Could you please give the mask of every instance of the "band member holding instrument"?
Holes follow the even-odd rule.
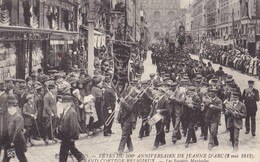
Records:
[[[241,119],[246,117],[246,108],[244,104],[240,101],[239,102],[240,93],[236,92],[234,92],[231,97],[233,98],[229,101],[225,102],[226,108],[226,113],[228,117],[227,122],[227,128],[228,128],[230,132],[230,136],[232,144],[234,151],[236,151],[238,150],[239,132],[242,127],[243,124]]]
[[[207,140],[208,134],[208,124],[206,122],[205,118],[208,107],[209,100],[211,101],[209,97],[208,90],[208,83],[203,81],[201,84],[201,86],[199,90],[198,94],[202,101],[201,109],[201,113],[200,111],[199,115],[201,130],[201,135],[199,135],[205,139],[203,140]]]
[[[187,148],[188,148],[190,143],[196,143],[197,141],[196,135],[195,132],[195,125],[197,121],[197,117],[199,110],[200,112],[201,100],[195,90],[197,89],[193,86],[189,86],[191,87],[188,87],[188,91],[186,97],[185,95],[185,99],[184,104],[187,112],[188,128],[188,132],[186,141],[185,146]]]
[[[150,134],[150,127],[147,121],[148,121],[148,117],[150,112],[152,103],[153,101],[152,96],[152,92],[148,87],[149,84],[148,83],[152,84],[149,80],[145,80],[141,82],[145,89],[146,88],[147,88],[146,92],[142,95],[140,101],[140,105],[139,114],[142,119],[142,123],[140,129],[138,138],[142,139],[143,137],[151,135]]]
[[[104,106],[103,104],[104,121],[105,121],[104,126],[104,136],[110,136],[112,133],[111,126],[112,128],[113,120],[114,116],[113,118],[112,116],[114,112],[116,103],[116,95],[111,86],[111,81],[109,80],[106,81],[108,82],[104,82],[103,85],[104,89],[103,96]],[[109,120],[111,121],[106,121]]]
[[[258,90],[254,88],[254,81],[250,80],[249,79],[248,84],[249,88],[245,89],[243,93],[242,98],[246,107],[247,111],[247,114],[245,122],[246,132],[245,134],[249,134],[250,130],[250,118],[251,120],[251,132],[252,136],[255,136],[256,128],[256,124],[255,120],[257,109],[257,103],[255,103],[259,101],[259,92]]]
[[[209,150],[212,150],[212,147],[218,146],[219,144],[217,136],[218,131],[218,127],[220,120],[222,108],[222,102],[217,96],[218,90],[216,89],[209,89],[210,102],[206,104],[208,107],[206,114],[206,123],[208,124],[209,128],[210,135],[208,147]]]
[[[128,148],[128,150],[124,152],[131,152],[134,150],[131,138],[132,131],[135,125],[136,119],[136,117],[134,113],[134,105],[136,101],[134,98],[136,95],[136,93],[132,91],[131,95],[126,96],[126,98],[121,99],[120,104],[120,109],[117,118],[118,122],[121,124],[122,134],[122,135],[118,149],[118,154],[122,154],[124,151],[125,147],[126,144]]]
[[[155,124],[156,128],[156,136],[153,149],[157,149],[159,146],[164,145],[166,144],[165,137],[164,127],[165,123],[165,118],[166,116],[169,112],[169,104],[167,95],[165,94],[166,90],[164,87],[159,87],[158,90],[158,96],[159,96],[155,101],[150,113],[148,117],[149,118],[153,116],[157,113],[161,114],[163,117],[162,119]]]

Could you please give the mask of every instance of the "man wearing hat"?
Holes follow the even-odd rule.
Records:
[[[121,102],[118,115],[117,118],[118,121],[121,125],[122,132],[122,136],[119,145],[117,154],[121,154],[124,152],[125,146],[126,144],[128,148],[129,149],[125,152],[132,152],[134,148],[133,147],[132,141],[131,138],[132,130],[134,127],[136,123],[136,117],[134,113],[134,111],[136,100],[132,97],[136,96],[132,93],[134,95],[129,95],[124,99],[121,100]]]
[[[166,90],[167,89],[163,87],[159,87],[158,90],[158,96],[159,96],[154,102],[149,115],[148,118],[152,117],[157,113],[161,114],[163,117],[162,119],[155,124],[156,128],[156,136],[153,149],[157,149],[159,146],[164,145],[166,144],[165,137],[164,127],[165,125],[165,118],[166,116],[169,112],[170,107],[169,106],[169,101],[167,95],[165,94]]]
[[[99,76],[94,76],[92,81],[93,85],[92,90],[91,88],[91,93],[95,98],[95,106],[98,117],[98,120],[95,124],[94,122],[94,127],[97,128],[101,127],[102,126],[104,121],[103,116],[102,100],[103,96],[102,87],[102,78]]]
[[[113,89],[112,88],[111,83],[108,79],[107,82],[102,83],[104,84],[103,89],[104,87],[103,98],[103,104],[104,122],[104,136],[108,136],[112,134],[112,130],[111,130],[113,122],[113,118],[115,117],[112,117],[115,109],[116,103],[116,95]],[[110,119],[112,120],[109,120]]]
[[[80,126],[78,122],[77,112],[75,110],[74,105],[72,99],[70,95],[63,95],[61,100],[62,104],[63,112],[60,118],[61,118],[60,122],[58,126],[59,134],[59,138],[61,139],[61,143],[59,155],[59,161],[61,162],[65,162],[67,161],[69,150],[73,156],[80,162],[84,161],[85,160],[85,156],[76,148],[75,144],[75,140],[79,140]]]
[[[57,115],[56,98],[56,94],[57,92],[55,84],[49,84],[48,87],[48,91],[45,95],[43,100],[44,102],[43,113],[43,117],[45,122],[44,123],[45,133],[44,139],[46,143],[47,145],[48,143],[48,139],[54,140],[54,138],[53,133],[56,126],[57,120]]]
[[[171,108],[169,111],[170,111],[168,115],[166,117],[166,127],[165,132],[168,133],[170,129],[170,123],[172,119],[173,128],[174,128],[175,122],[175,117],[174,108],[175,104],[176,103],[172,102],[172,100],[169,100],[169,104]],[[165,85],[167,89],[167,92],[166,93],[168,97],[170,97],[176,89],[177,85],[177,83],[172,81],[173,80],[169,80],[165,82]]]
[[[150,135],[150,127],[148,123],[147,124],[149,114],[151,109],[151,106],[153,101],[152,94],[152,90],[150,89],[151,84],[149,80],[145,80],[141,82],[141,83],[144,89],[143,92],[143,94],[140,99],[139,115],[141,116],[142,120],[142,122],[141,127],[139,131],[139,135],[138,138],[142,139],[142,138]]]
[[[257,109],[257,103],[259,100],[259,92],[258,90],[254,88],[254,81],[250,80],[249,79],[248,84],[249,87],[243,91],[242,100],[243,100],[247,110],[247,114],[245,122],[246,132],[247,135],[250,131],[250,118],[251,120],[251,132],[252,136],[255,136],[256,128],[256,124],[255,120]]]
[[[8,140],[8,110],[7,112],[8,106],[7,99],[8,95],[5,91],[5,84],[4,82],[0,82],[0,154],[1,152],[1,148],[2,148],[1,146],[4,146]]]
[[[27,148],[25,138],[23,133],[24,125],[24,120],[20,113],[18,111],[18,102],[15,96],[14,95],[10,95],[7,97],[8,109],[9,116],[8,129],[8,134],[9,140],[8,138],[7,143],[4,148],[5,150],[3,161],[5,162],[10,161],[11,157],[8,157],[7,152],[8,149],[13,148],[15,149],[16,157],[17,155],[18,160],[22,162],[26,162],[28,161],[25,155],[25,153],[27,150]]]
[[[26,97],[26,99],[28,102],[24,104],[23,109],[24,123],[26,131],[25,134],[26,141],[28,146],[31,145],[32,147],[33,143],[31,141],[31,137],[35,134],[36,130],[35,125],[37,117],[37,111],[34,100],[34,95],[32,94],[28,94]]]
[[[222,107],[222,102],[217,96],[218,91],[215,89],[209,89],[209,92],[210,102],[206,102],[204,106],[207,107],[206,110],[205,120],[209,127],[210,136],[209,140],[208,149],[211,150],[212,150],[212,147],[217,146],[218,146],[219,143],[217,137],[218,130],[218,126],[220,122]]]
[[[201,108],[201,100],[197,93],[196,94],[196,89],[194,86],[190,86],[189,85],[187,94],[185,97],[184,103],[184,107],[186,114],[186,118],[187,116],[186,122],[183,123],[184,125],[187,124],[187,130],[188,130],[187,137],[185,145],[186,148],[188,148],[190,143],[196,143],[197,141],[196,135],[195,132],[195,126],[198,120],[198,116],[197,115]],[[184,131],[186,128],[186,126],[183,126]]]
[[[234,151],[236,151],[238,150],[239,132],[242,127],[243,124],[242,119],[246,117],[246,108],[244,104],[240,101],[239,102],[240,95],[238,92],[234,92],[233,94],[232,92],[231,100],[226,102],[225,101],[226,110],[225,114],[227,115],[227,128],[229,129],[230,133],[230,140],[231,140]]]
[[[42,132],[44,131],[43,126],[44,126],[43,122],[44,124],[43,116],[43,112],[44,102],[43,104],[44,93],[43,88],[41,84],[37,84],[35,87],[35,96],[34,96],[36,109],[37,111],[37,119],[36,117],[37,124],[39,128],[39,130],[41,134],[40,135],[42,136],[38,137],[39,134],[37,133],[36,137],[37,137],[36,139],[42,138],[43,133]]]

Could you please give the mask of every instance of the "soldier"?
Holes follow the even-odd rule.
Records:
[[[8,138],[7,143],[5,146],[5,151],[4,155],[3,162],[9,162],[11,158],[11,157],[8,156],[7,151],[8,149],[13,148],[14,148],[15,152],[17,157],[20,162],[26,162],[28,161],[25,155],[25,153],[27,150],[25,138],[23,133],[24,125],[24,120],[20,113],[17,111],[21,109],[18,108],[18,102],[15,96],[11,95],[10,94],[7,98],[8,106],[9,119],[8,126],[8,134],[9,140]]]
[[[234,92],[233,94],[232,92],[232,99],[229,101],[225,102],[226,108],[227,119],[227,128],[229,129],[230,133],[230,140],[231,140],[234,151],[236,151],[238,150],[239,132],[242,127],[243,124],[241,119],[246,117],[246,108],[244,104],[240,101],[239,100],[240,95],[238,92]]]
[[[210,102],[205,105],[208,106],[208,107],[205,118],[206,118],[206,123],[208,124],[209,128],[210,135],[208,147],[209,150],[212,150],[212,147],[217,146],[219,145],[218,138],[217,140],[218,127],[220,120],[222,108],[222,102],[217,96],[218,90],[216,89],[211,89],[209,90]]]
[[[195,90],[197,89],[193,86],[189,86],[191,87],[188,87],[188,91],[186,96],[185,99],[184,104],[186,108],[187,113],[188,127],[188,132],[186,141],[185,146],[187,148],[188,148],[190,143],[196,143],[197,141],[196,135],[195,132],[195,126],[197,121],[198,115],[197,117],[198,112],[201,108],[201,100]]]
[[[250,130],[250,121],[249,121],[251,118],[251,132],[252,136],[255,136],[256,128],[256,124],[255,120],[257,108],[257,103],[255,103],[259,101],[259,92],[258,90],[254,88],[254,81],[250,80],[249,79],[248,84],[249,88],[248,88],[243,91],[242,100],[243,100],[246,107],[247,112],[245,124],[246,130],[245,134],[249,134]]]
[[[5,91],[5,84],[4,82],[0,82],[0,154],[1,152],[2,146],[6,145],[8,140],[8,110],[8,104],[7,99],[8,95]]]
[[[61,143],[59,157],[59,162],[65,162],[67,161],[69,150],[73,156],[74,155],[79,162],[81,162],[85,161],[85,158],[83,154],[77,149],[75,145],[75,140],[79,139],[80,126],[78,122],[77,116],[77,112],[75,110],[72,99],[70,95],[63,95],[62,97],[62,101],[63,113],[62,113],[59,127],[59,136],[61,140]]]
[[[163,117],[162,119],[155,124],[156,128],[156,136],[153,149],[157,149],[159,146],[164,145],[166,144],[165,137],[164,127],[165,123],[165,118],[166,116],[169,112],[169,103],[168,96],[165,94],[166,90],[165,88],[161,87],[159,87],[158,90],[158,95],[159,97],[155,100],[154,105],[153,105],[150,113],[148,117],[149,118],[153,116],[157,113],[161,114]]]

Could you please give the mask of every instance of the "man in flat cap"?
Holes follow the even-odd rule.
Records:
[[[208,124],[209,128],[210,136],[209,140],[208,149],[211,150],[213,146],[218,146],[219,144],[217,137],[218,130],[218,126],[220,122],[222,107],[222,102],[217,96],[218,90],[214,89],[209,89],[209,94],[211,102],[205,104],[207,105],[204,105],[208,107],[207,110],[205,117],[206,123]]]
[[[61,143],[59,157],[59,161],[61,162],[65,162],[67,161],[69,150],[73,156],[80,162],[82,162],[85,160],[85,156],[76,148],[75,144],[75,140],[79,140],[80,127],[77,116],[77,112],[75,110],[73,102],[71,98],[71,95],[63,95],[61,100],[62,104],[63,112],[61,115],[61,119],[59,124],[58,127],[60,135]]]
[[[36,131],[35,122],[36,124],[37,114],[38,113],[35,105],[34,95],[32,94],[28,94],[26,97],[27,103],[24,104],[23,108],[23,112],[25,128],[26,129],[25,136],[27,144],[27,146],[33,146],[33,144],[31,140],[32,137],[35,133]]]
[[[255,136],[256,128],[256,124],[255,120],[257,109],[257,103],[259,100],[259,92],[258,90],[254,88],[254,82],[253,80],[249,80],[248,82],[248,86],[250,86],[243,91],[242,100],[243,100],[247,110],[247,114],[245,122],[246,132],[246,134],[249,134],[250,130],[250,118],[251,120],[251,132],[252,136]]]
[[[20,162],[26,162],[28,161],[25,155],[25,153],[27,150],[26,142],[25,139],[23,131],[24,127],[24,120],[22,116],[21,117],[21,112],[18,111],[20,110],[18,107],[18,102],[15,96],[14,95],[10,95],[7,97],[8,107],[9,118],[8,127],[8,134],[9,140],[8,138],[7,143],[4,148],[5,150],[4,155],[3,162],[7,162],[10,161],[11,157],[8,156],[7,151],[8,149],[13,148],[14,148],[16,156]]]
[[[186,110],[187,124],[187,131],[188,129],[187,137],[185,145],[186,148],[188,148],[190,143],[196,143],[197,141],[196,135],[195,132],[195,126],[197,122],[198,119],[197,115],[201,108],[201,100],[196,91],[196,89],[194,86],[190,86],[189,85],[187,94],[185,97],[184,105]],[[184,128],[185,130],[185,127]]]
[[[44,137],[45,143],[48,144],[48,141],[49,139],[54,140],[53,131],[54,133],[54,128],[56,127],[57,119],[57,115],[56,98],[57,92],[55,84],[49,84],[48,87],[48,91],[45,95],[43,100],[44,102],[43,113],[43,117],[45,122],[44,123],[45,133],[46,133]]]
[[[242,119],[246,117],[246,108],[244,104],[240,101],[239,102],[240,95],[238,92],[234,92],[233,94],[232,92],[231,100],[226,102],[225,103],[226,107],[226,111],[225,113],[227,116],[227,128],[229,129],[230,133],[230,140],[231,140],[234,151],[238,151],[239,132],[242,127],[243,124]]]
[[[161,114],[164,117],[155,124],[156,128],[156,136],[153,149],[157,149],[159,146],[164,145],[166,144],[164,128],[165,124],[165,118],[166,116],[169,112],[169,102],[168,97],[165,92],[166,92],[166,89],[163,87],[159,87],[158,90],[158,96],[159,96],[155,101],[152,107],[149,115],[148,118],[152,117],[157,113]]]

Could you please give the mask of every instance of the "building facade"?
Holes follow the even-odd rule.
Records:
[[[1,15],[0,25],[0,80],[10,77],[13,78],[24,78],[39,68],[47,69],[58,66],[62,57],[69,49],[73,49],[74,42],[77,38],[78,34],[77,21],[79,1],[77,0],[66,0],[62,1],[56,0],[2,0],[0,3],[0,17]]]
[[[156,38],[164,37],[167,31],[176,31],[172,28],[175,28],[175,23],[176,19],[179,15],[180,7],[180,0],[141,0],[141,4],[145,13],[147,20],[148,24],[147,25],[151,35],[151,40],[153,40]]]

